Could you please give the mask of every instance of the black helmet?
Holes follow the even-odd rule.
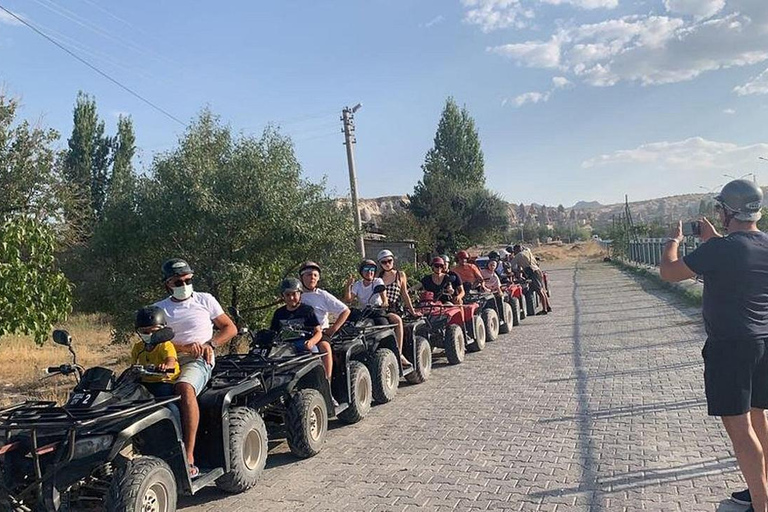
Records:
[[[153,306],[147,306],[137,310],[136,314],[135,327],[136,329],[156,326],[163,327],[167,325],[167,320],[163,309],[157,306],[151,305]]]
[[[488,253],[488,256],[489,260],[493,260],[498,261],[500,260],[500,253],[494,250]]]
[[[280,285],[280,293],[282,294],[288,292],[293,292],[297,291],[301,292],[303,289],[301,282],[297,278],[284,278]]]
[[[742,179],[738,179],[728,183],[714,199],[723,205],[726,209],[735,214],[734,218],[740,221],[749,222],[755,222],[760,220],[763,197],[763,193],[760,187],[752,181]]]
[[[185,260],[178,258],[171,258],[163,263],[162,268],[163,283],[172,277],[189,274],[193,274],[193,270]]]
[[[512,251],[515,255],[516,254],[522,251],[522,248],[521,244],[516,244],[512,247]]]
[[[317,270],[318,273],[321,273],[321,270],[320,265],[312,261],[305,261],[301,266],[299,270],[300,275],[304,273],[305,271],[310,270]]]
[[[365,259],[360,262],[360,263],[358,267],[358,272],[361,273],[364,267],[368,267],[373,266],[374,268],[377,267],[377,262],[371,259]]]

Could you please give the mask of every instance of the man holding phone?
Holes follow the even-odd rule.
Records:
[[[721,417],[748,488],[732,494],[732,500],[742,504],[752,504],[748,511],[768,512],[768,481],[766,475],[768,451],[768,421],[764,412],[768,407],[768,236],[756,227],[761,215],[763,192],[757,185],[747,180],[736,180],[727,184],[715,198],[717,212],[728,236],[721,236],[705,217],[699,223],[703,244],[682,259],[678,259],[678,247],[683,238],[682,223],[678,222],[665,246],[660,265],[660,274],[664,280],[674,282],[700,275],[704,277],[703,314],[707,339],[703,349],[705,390],[709,415]]]

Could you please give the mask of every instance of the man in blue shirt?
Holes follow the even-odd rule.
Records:
[[[768,402],[768,236],[756,227],[761,215],[763,192],[758,186],[748,180],[736,180],[727,184],[715,199],[717,212],[728,234],[722,237],[707,219],[700,220],[702,245],[682,259],[678,259],[678,246],[683,239],[681,222],[676,226],[666,244],[660,265],[661,277],[668,281],[679,281],[699,275],[704,277],[703,305],[702,310],[707,339],[703,349],[705,389],[709,416],[720,416],[731,441],[748,490],[732,493],[732,500],[744,504],[751,504],[749,511],[768,512],[768,487],[766,473],[768,450],[768,424],[765,413]]]

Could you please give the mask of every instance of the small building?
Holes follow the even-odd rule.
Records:
[[[384,249],[392,251],[397,261],[401,263],[407,262],[412,264],[416,264],[416,244],[414,240],[408,240],[396,241],[386,240],[386,236],[379,234],[369,233],[364,236],[365,257],[375,260],[379,252]]]

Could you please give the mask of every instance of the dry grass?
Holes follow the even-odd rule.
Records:
[[[548,262],[560,260],[588,259],[589,260],[593,259],[598,260],[606,256],[606,252],[602,249],[598,243],[592,240],[585,242],[579,242],[571,244],[547,244],[537,247],[532,247],[532,251],[541,261]]]
[[[37,346],[31,336],[3,336],[0,340],[0,405],[4,406],[24,399],[63,400],[74,384],[74,377],[55,376],[44,378],[44,370],[48,367],[71,362],[71,356],[66,348],[55,344],[50,339],[42,346]],[[69,321],[58,327],[69,331],[73,339],[73,345],[78,357],[78,363],[87,368],[96,365],[113,367],[126,365],[130,355],[130,345],[110,345],[111,326],[99,315],[81,315],[72,315]]]

